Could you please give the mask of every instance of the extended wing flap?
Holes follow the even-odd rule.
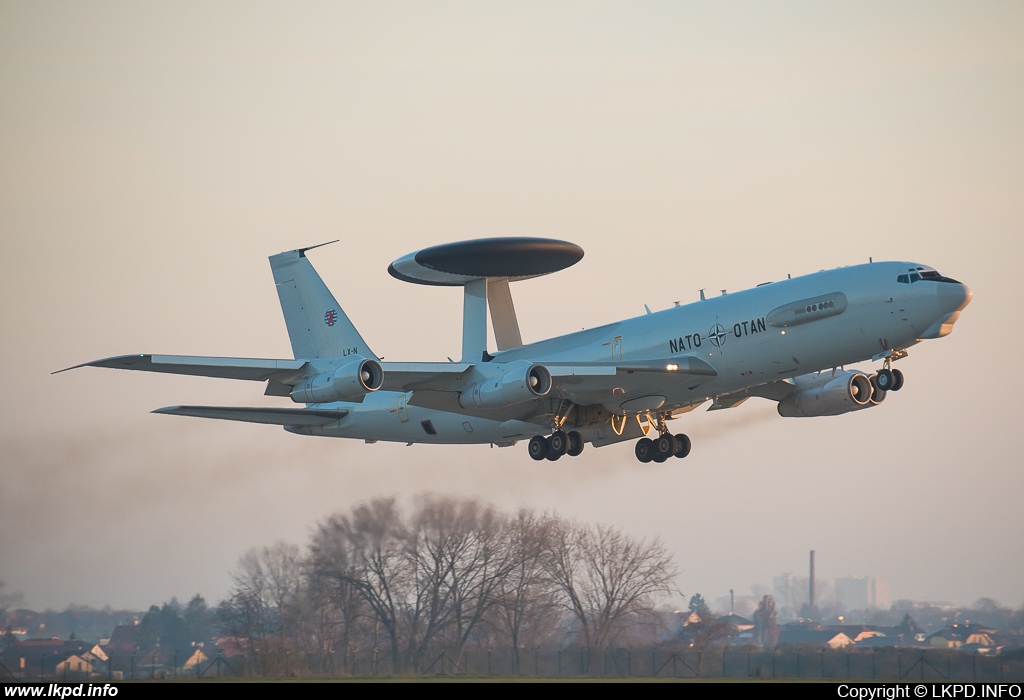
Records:
[[[171,406],[154,410],[153,413],[228,420],[256,423],[293,426],[319,426],[337,422],[349,414],[347,409],[320,409],[274,408],[190,406]]]
[[[708,409],[709,411],[726,409],[735,407],[741,404],[751,397],[758,397],[778,402],[787,398],[797,391],[797,387],[792,383],[786,380],[777,380],[727,394],[719,395]]]
[[[689,387],[695,387],[717,378],[717,371],[709,364],[693,356],[668,360],[597,363],[552,364],[544,363],[552,374],[553,394],[573,401],[578,404],[605,403],[614,398],[618,401],[657,392],[667,383],[684,383]]]
[[[384,374],[383,390],[392,391],[428,390],[449,391],[458,391],[462,389],[466,375],[473,365],[468,363],[441,363],[419,362],[402,363],[394,362],[381,362]]]
[[[292,360],[165,355],[137,354],[112,357],[85,363],[64,369],[57,372],[89,366],[221,378],[256,381],[266,381],[272,378],[283,381],[291,375],[296,377],[307,361],[303,360]]]

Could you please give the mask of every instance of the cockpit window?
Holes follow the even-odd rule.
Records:
[[[957,280],[943,276],[938,272],[934,270],[929,270],[922,267],[919,267],[910,269],[908,274],[899,275],[897,278],[898,283],[908,284],[920,281],[933,281],[938,282],[960,284]]]

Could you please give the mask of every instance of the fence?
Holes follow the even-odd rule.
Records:
[[[55,663],[26,664],[23,668],[6,669],[17,680],[34,681],[131,680],[281,676],[333,677],[414,676],[506,676],[584,678],[621,677],[764,679],[1008,682],[1024,682],[1024,650],[995,655],[926,648],[890,648],[834,650],[780,648],[773,651],[737,647],[696,652],[690,648],[650,647],[589,651],[581,648],[539,649],[521,652],[517,661],[509,648],[467,650],[457,657],[445,650],[417,656],[406,671],[396,674],[389,654],[380,649],[352,652],[332,670],[318,671],[294,656],[289,662],[266,665],[239,657],[227,658],[221,653],[184,669],[184,659],[168,658],[162,664],[152,659],[143,662],[141,655],[117,656],[95,663],[89,672],[60,670]],[[274,672],[261,673],[261,668],[274,668]]]

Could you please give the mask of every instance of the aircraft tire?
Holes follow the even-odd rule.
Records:
[[[572,457],[575,457],[580,455],[584,449],[585,442],[581,434],[576,431],[571,431],[568,433],[569,443],[569,447],[567,454]]]
[[[664,456],[666,459],[674,454],[678,448],[677,441],[675,437],[668,432],[654,441],[655,451],[655,456]]]
[[[551,452],[558,455],[559,457],[567,453],[570,448],[570,440],[566,432],[560,430],[555,432],[548,438],[548,442]]]
[[[903,387],[904,381],[904,375],[899,369],[893,369],[892,372],[894,381],[892,386],[891,391],[899,391]]]
[[[531,438],[529,442],[528,449],[531,458],[537,461],[541,461],[547,457],[550,451],[550,449],[547,438],[538,435]]]
[[[556,461],[561,458],[562,454],[552,451],[550,451],[545,458],[549,461]]]
[[[894,383],[894,375],[892,371],[887,369],[881,369],[876,376],[877,387],[883,391],[887,391],[891,389]]]
[[[685,458],[690,452],[692,444],[690,438],[684,434],[675,435],[678,447],[674,456],[678,458]]]
[[[642,463],[648,463],[654,458],[654,442],[648,438],[640,438],[635,445],[635,457]]]
[[[667,460],[670,455],[664,455],[659,453],[655,453],[652,459],[653,462],[658,463],[663,463]]]

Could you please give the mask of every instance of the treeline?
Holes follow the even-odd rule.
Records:
[[[661,542],[634,539],[614,528],[524,511],[509,516],[473,499],[422,498],[410,514],[403,512],[394,499],[379,499],[335,515],[317,526],[305,551],[285,542],[248,551],[236,565],[231,593],[217,608],[218,625],[225,638],[245,660],[246,672],[263,674],[352,672],[355,661],[372,653],[376,671],[397,673],[421,671],[439,655],[458,660],[465,652],[499,648],[509,652],[511,671],[517,673],[525,657],[543,646],[575,645],[586,651],[585,659],[614,643],[653,643],[661,632],[656,603],[673,592],[677,569]]]

